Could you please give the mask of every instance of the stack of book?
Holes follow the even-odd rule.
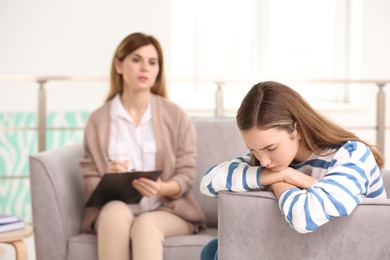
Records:
[[[20,220],[18,216],[5,214],[0,214],[0,233],[12,231],[21,229],[25,228],[25,224],[23,220]]]

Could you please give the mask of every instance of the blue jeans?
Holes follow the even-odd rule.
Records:
[[[207,243],[201,251],[200,260],[217,260],[218,258],[218,238],[215,238]]]

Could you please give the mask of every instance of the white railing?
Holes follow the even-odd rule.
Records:
[[[50,81],[108,81],[108,78],[102,77],[87,77],[65,76],[0,76],[0,82],[12,81],[17,82],[21,82],[26,81],[31,82],[35,82],[39,85],[38,94],[38,127],[34,129],[38,130],[38,151],[44,151],[46,146],[46,131],[51,130],[67,130],[80,129],[78,128],[48,128],[46,125],[46,102],[47,104],[46,95],[45,84]],[[389,84],[390,80],[368,79],[364,80],[344,79],[320,79],[316,80],[307,80],[306,82],[318,84],[329,83],[343,83],[347,84],[351,83],[372,84],[378,86],[377,99],[377,106],[376,111],[377,115],[376,134],[377,145],[381,147],[384,154],[385,146],[385,136],[386,124],[385,119],[386,95],[384,91],[385,85]],[[222,117],[224,114],[223,99],[223,85],[229,82],[221,82],[223,81],[209,79],[208,82],[214,82],[216,86],[215,99],[215,110],[214,117]],[[193,81],[193,79],[187,79],[187,81]],[[31,127],[25,129],[31,129]]]

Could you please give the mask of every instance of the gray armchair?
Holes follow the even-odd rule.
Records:
[[[84,210],[85,200],[82,188],[82,175],[79,165],[83,152],[82,145],[73,145],[30,156],[30,173],[34,234],[37,259],[42,260],[97,260],[97,241],[95,235],[80,234],[80,226]],[[196,168],[197,178],[193,190],[206,216],[206,222],[209,228],[195,235],[168,238],[164,242],[164,260],[199,260],[201,248],[211,239],[217,236],[217,222],[218,200],[202,195],[199,190],[200,179],[209,167],[224,160],[229,160],[239,155],[244,154],[247,150],[242,140],[234,119],[230,118],[220,119],[208,118],[198,119],[194,118],[193,120],[197,133],[197,164]]]
[[[336,218],[318,228],[315,232],[307,234],[301,234],[291,228],[284,219],[278,207],[276,199],[273,193],[265,191],[255,191],[242,193],[224,192],[219,193],[218,233],[219,237],[219,259],[228,260],[234,260],[243,259],[247,260],[268,259],[344,259],[390,259],[390,199],[365,199],[357,207],[350,216]],[[384,171],[384,177],[385,185],[388,196],[390,195],[390,171]]]

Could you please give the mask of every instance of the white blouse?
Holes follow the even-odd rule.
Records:
[[[112,101],[111,110],[111,123],[109,147],[108,155],[110,160],[129,160],[129,166],[128,171],[136,170],[139,171],[150,171],[155,170],[156,162],[156,142],[152,120],[151,107],[151,103],[149,103],[144,113],[138,126],[135,125],[132,119],[125,109],[120,99],[119,93],[117,94]],[[134,215],[153,210],[159,207],[161,203],[158,196],[155,196],[150,198],[144,197],[141,200],[139,204],[131,204],[129,205]]]

